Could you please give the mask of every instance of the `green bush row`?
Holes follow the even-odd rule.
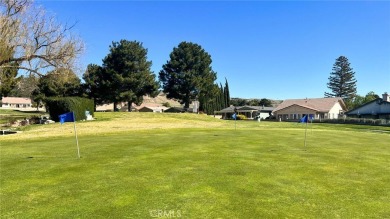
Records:
[[[74,112],[76,121],[82,120],[86,119],[85,111],[89,111],[92,116],[93,116],[94,110],[94,101],[90,99],[78,97],[57,97],[53,98],[46,98],[45,102],[47,109],[49,112],[51,119],[58,122],[59,120],[59,115],[70,112]]]

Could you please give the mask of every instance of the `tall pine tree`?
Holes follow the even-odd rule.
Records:
[[[356,83],[357,81],[354,76],[355,73],[351,67],[349,62],[347,58],[343,56],[339,56],[341,57],[337,58],[335,63],[333,66],[331,74],[329,78],[329,81],[327,85],[331,92],[325,92],[325,97],[340,97],[345,99],[352,98],[356,95]]]
[[[212,69],[211,64],[212,62],[211,57],[200,45],[189,42],[181,42],[178,46],[174,48],[170,55],[170,59],[163,66],[159,74],[159,78],[162,84],[163,90],[167,95],[168,98],[177,98],[187,109],[193,100],[199,100],[203,99],[206,101],[214,95],[213,88],[214,90],[214,81],[217,79],[216,74]]]
[[[19,77],[17,77],[18,72],[17,69],[17,63],[12,63],[11,65],[16,67],[14,68],[7,68],[1,69],[0,67],[0,101],[2,97],[7,97],[11,92],[17,85],[21,78]]]
[[[155,76],[151,69],[152,62],[147,60],[147,54],[148,50],[144,48],[141,42],[135,41],[122,40],[119,42],[113,42],[110,48],[110,52],[103,60],[103,68],[105,69],[106,73],[112,76],[111,84],[109,85],[111,93],[115,94],[113,97],[112,102],[114,102],[114,108],[116,102],[128,102],[128,110],[130,113],[132,103],[141,104],[143,101],[143,96],[146,95],[156,96],[159,86],[158,82],[155,80]]]

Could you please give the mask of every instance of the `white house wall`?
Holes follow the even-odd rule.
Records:
[[[344,111],[339,102],[337,102],[331,109],[328,114],[329,118],[332,119],[338,119],[338,118],[340,114],[340,112],[344,112]]]
[[[270,116],[269,113],[265,112],[261,112],[260,114],[259,112],[259,116],[261,119],[265,119]]]
[[[275,112],[276,116],[278,119],[280,118],[284,120],[287,119],[298,119],[302,118],[302,115],[305,115],[310,114],[315,115],[316,113],[316,111],[306,108],[295,105],[288,107]]]

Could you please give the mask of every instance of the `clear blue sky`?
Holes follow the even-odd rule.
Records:
[[[74,31],[81,36],[86,45],[86,51],[81,61],[84,67],[90,63],[101,65],[101,61],[108,53],[109,44],[122,39],[141,41],[148,50],[148,57],[153,63],[152,69],[156,76],[168,59],[173,48],[183,41],[188,41],[200,44],[212,57],[212,67],[217,72],[218,82],[224,82],[224,77],[228,79],[232,97],[282,99],[323,97],[325,91],[329,91],[326,84],[336,58],[342,55],[348,58],[355,73],[358,94],[364,95],[371,90],[380,95],[384,92],[390,92],[390,1],[220,1],[63,1],[50,1],[38,0],[36,4],[42,4],[47,10],[56,14],[60,22],[77,23]]]

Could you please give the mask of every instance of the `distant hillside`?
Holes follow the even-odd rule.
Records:
[[[160,92],[157,96],[153,98],[149,96],[143,96],[144,102],[139,106],[133,103],[132,106],[133,109],[137,110],[143,107],[161,107],[167,103],[169,104],[169,107],[180,107],[182,106],[179,101],[178,101],[174,99],[168,99],[164,93]],[[113,105],[112,103],[110,104],[106,104],[100,105],[96,107],[96,111],[112,111],[113,109]],[[127,111],[127,102],[117,103],[117,108],[121,111]]]
[[[253,98],[249,99],[243,98],[238,98],[235,97],[231,98],[231,104],[237,106],[251,105],[254,106],[258,105],[258,101],[259,103],[262,98]],[[277,106],[284,101],[280,100],[277,100],[267,99],[270,100],[271,102],[273,107],[277,107]],[[268,98],[264,98],[266,99]]]
[[[165,93],[161,92],[157,95],[157,96],[153,98],[149,96],[144,96],[143,99],[144,99],[143,104],[147,105],[148,104],[158,104],[162,105],[166,103],[167,103],[172,107],[179,107],[181,106],[180,102],[174,99],[169,99],[167,98]]]

